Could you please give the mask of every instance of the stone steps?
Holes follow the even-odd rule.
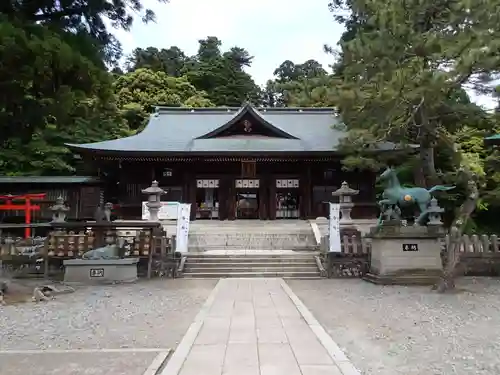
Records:
[[[312,229],[309,234],[285,233],[281,234],[271,233],[258,234],[245,232],[244,234],[238,233],[230,233],[226,234],[214,233],[193,233],[189,235],[189,247],[190,251],[206,250],[211,249],[273,249],[280,250],[284,249],[291,250],[312,250],[316,249],[316,244]]]
[[[317,250],[317,245],[314,233],[309,222],[304,220],[277,220],[271,221],[249,220],[221,221],[214,220],[210,221],[200,221],[192,222],[189,229],[188,246],[189,252],[201,252],[209,250],[235,249],[246,250],[258,250],[262,249],[277,250]]]
[[[200,261],[196,259],[190,259],[188,254],[188,261],[185,266],[198,266],[198,264],[202,264],[206,267],[224,267],[228,265],[240,267],[265,267],[269,266],[271,267],[286,266],[295,267],[315,265],[314,258],[310,261],[296,260],[286,260],[282,261],[267,259],[254,259],[250,260],[238,259],[223,259],[219,258],[215,259],[209,259]]]
[[[238,245],[195,245],[189,244],[189,252],[203,252],[208,251],[225,249],[240,250],[258,250],[263,248],[261,247],[255,246],[242,245],[244,244]],[[311,246],[304,245],[302,246],[290,246],[284,247],[286,246],[276,248],[271,247],[270,250],[280,250],[285,249],[293,251],[302,252],[307,252],[316,251],[320,250],[318,246]]]
[[[209,273],[184,274],[184,278],[189,279],[201,278],[205,279],[224,278],[251,278],[260,277],[264,278],[271,277],[277,277],[287,279],[320,279],[319,273],[315,272],[285,272],[281,271],[279,272],[242,272],[220,273],[215,272]]]
[[[201,266],[192,266],[186,267],[184,272],[187,273],[193,272],[194,273],[210,273],[215,271],[223,273],[240,272],[307,272],[312,272],[316,273],[317,269],[316,265],[288,266],[284,265],[272,266],[264,265],[266,266],[240,266],[242,265],[234,266],[226,266],[228,267],[214,266],[213,267],[213,263],[211,267]]]
[[[265,254],[245,255],[213,255],[191,254],[188,253],[183,274],[185,278],[200,278],[255,277],[272,277],[293,278],[301,279],[303,278],[312,279],[321,278],[314,259],[314,254],[302,255],[303,254],[291,255]]]

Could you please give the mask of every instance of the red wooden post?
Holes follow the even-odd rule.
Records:
[[[40,211],[40,205],[32,205],[32,200],[40,200],[45,198],[46,194],[44,193],[35,194],[15,195],[17,196],[10,195],[4,196],[0,196],[0,200],[6,201],[5,203],[0,205],[0,210],[24,210],[25,214],[25,223],[30,225],[31,221],[31,211]],[[29,238],[31,235],[31,228],[27,227],[25,229],[25,238]],[[16,204],[12,202],[15,200],[20,200],[25,201],[21,204]]]
[[[29,197],[26,197],[25,202],[25,222],[26,224],[30,224],[31,222],[31,201]],[[31,237],[31,228],[27,227],[25,229],[25,238],[27,238]]]

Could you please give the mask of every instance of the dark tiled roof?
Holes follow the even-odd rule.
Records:
[[[256,109],[246,106],[253,111],[270,126],[277,128],[277,132],[289,136],[272,138],[252,137],[234,139],[210,138],[205,138],[230,122],[246,108],[159,108],[157,112],[151,116],[149,123],[141,133],[130,137],[107,141],[85,144],[69,144],[68,146],[77,151],[90,151],[140,153],[191,153],[258,152],[321,152],[334,151],[344,133],[331,128],[339,121],[333,114],[332,109],[316,108],[262,108]]]
[[[73,184],[94,183],[99,182],[98,178],[89,176],[0,176],[0,184]]]

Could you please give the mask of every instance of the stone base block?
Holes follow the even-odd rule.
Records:
[[[416,270],[412,271],[408,269],[406,272],[398,274],[387,274],[383,275],[371,273],[368,273],[363,276],[363,280],[379,285],[407,285],[405,286],[414,285],[435,285],[438,281],[441,275],[441,271],[434,271]]]
[[[364,280],[382,284],[423,285],[434,284],[442,273],[441,246],[440,233],[429,227],[402,227],[389,225],[376,228],[370,233],[371,241],[370,268]]]
[[[65,270],[64,277],[64,283],[96,284],[128,283],[138,281],[137,268],[138,258],[127,258],[125,259],[107,259],[97,260],[73,259],[64,261]]]

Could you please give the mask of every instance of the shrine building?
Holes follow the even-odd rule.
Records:
[[[361,191],[354,199],[356,204],[352,215],[356,218],[371,218],[376,216],[374,184],[375,175],[367,172],[344,172],[340,163],[342,156],[336,149],[344,133],[332,127],[339,122],[331,108],[256,108],[248,104],[240,108],[173,108],[159,107],[143,131],[130,137],[93,143],[66,145],[74,152],[80,155],[88,166],[93,168],[104,183],[104,199],[118,204],[121,218],[138,220],[141,216],[141,203],[146,197],[140,192],[155,180],[167,192],[162,200],[192,203],[191,219],[215,219],[224,220],[247,219],[304,219],[327,215],[328,207],[326,202],[332,201],[332,194],[344,180],[353,188]],[[394,150],[394,144],[380,145],[380,152]]]

